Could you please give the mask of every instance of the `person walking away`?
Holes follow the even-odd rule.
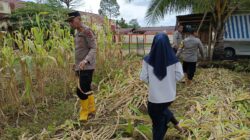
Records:
[[[92,92],[91,91],[91,85],[93,74],[95,69],[96,61],[96,50],[97,46],[96,42],[96,38],[93,31],[87,26],[82,23],[80,13],[77,11],[75,11],[73,12],[68,13],[68,18],[67,20],[71,27],[72,28],[77,30],[77,32],[74,39],[75,45],[75,65],[74,69],[78,77],[79,82],[78,80],[77,94],[80,99],[81,108],[80,115],[80,121],[87,121],[89,115],[94,114],[96,110],[95,105],[94,97]]]
[[[179,57],[181,56],[183,60],[183,69],[184,71],[186,84],[189,85],[192,83],[193,78],[196,71],[196,65],[198,58],[198,50],[200,53],[203,60],[204,58],[203,46],[200,39],[196,37],[194,33],[195,33],[193,29],[191,28],[187,28],[187,38],[184,39],[183,43],[183,47],[179,49],[176,55]]]
[[[171,122],[174,124],[175,128],[182,132],[183,130],[179,125],[179,123],[174,116],[174,115],[168,108],[175,99],[176,97],[176,82],[182,79],[184,75],[183,72],[181,63],[178,60],[170,44],[168,36],[164,33],[159,33],[154,37],[150,52],[144,59],[142,65],[142,69],[140,75],[140,79],[147,83],[149,85],[148,108],[148,112],[150,117],[152,121],[153,128],[152,133],[153,131],[153,140],[163,140],[168,128],[168,123]]]
[[[183,25],[178,25],[178,27],[176,31],[174,32],[173,37],[173,48],[175,53],[177,53],[178,48],[180,47],[181,43],[183,40],[182,34],[183,30]]]

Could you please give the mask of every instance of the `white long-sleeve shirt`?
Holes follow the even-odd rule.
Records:
[[[184,77],[182,66],[180,62],[177,63],[166,67],[167,71],[167,75],[161,81],[157,78],[153,72],[153,67],[143,60],[142,69],[140,75],[140,79],[144,81],[149,84],[149,93],[148,100],[153,103],[164,103],[174,101],[176,97],[176,82],[180,80]]]

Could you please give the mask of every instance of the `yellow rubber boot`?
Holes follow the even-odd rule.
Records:
[[[88,104],[88,99],[84,100],[80,100],[81,105],[80,118],[79,120],[82,121],[87,121],[88,117],[88,110],[89,104],[88,106],[89,102]]]
[[[88,97],[89,109],[89,113],[94,114],[96,110],[95,105],[95,101],[93,93],[92,95],[89,95]]]

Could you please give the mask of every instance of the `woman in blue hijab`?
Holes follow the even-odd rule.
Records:
[[[148,108],[148,112],[153,124],[153,140],[163,140],[168,128],[167,125],[170,121],[174,124],[175,128],[180,131],[184,130],[179,126],[179,122],[175,118],[172,112],[168,108],[171,103],[175,100],[176,96],[176,82],[182,79],[184,75],[181,63],[178,60],[170,43],[168,36],[164,33],[159,33],[154,37],[150,52],[143,60],[142,70],[139,78],[149,84]]]

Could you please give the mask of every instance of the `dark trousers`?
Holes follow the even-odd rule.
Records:
[[[189,80],[192,80],[194,76],[194,74],[196,70],[196,62],[187,62],[183,61],[183,69],[184,73],[186,73],[188,77]]]
[[[150,117],[152,121],[153,127],[153,140],[163,140],[168,128],[167,124],[171,121],[175,126],[176,124],[177,126],[178,122],[175,118],[173,114],[168,108],[172,102],[166,103],[159,103],[159,104],[148,102],[148,112]]]
[[[88,92],[91,91],[91,84],[94,70],[82,70],[80,71],[76,71],[76,73],[80,80],[80,86],[82,90],[84,93],[81,92],[80,89],[77,88],[77,93],[78,97],[82,100],[86,100],[88,97],[88,95],[87,94],[83,94]]]
[[[175,55],[177,53],[178,49],[177,48],[173,48]]]

